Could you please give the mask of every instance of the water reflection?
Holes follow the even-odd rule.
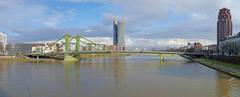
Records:
[[[124,78],[124,68],[125,70],[123,63],[124,65],[125,59],[124,61],[124,57],[113,57],[111,60],[112,67],[113,73],[114,78],[116,87],[119,88],[120,88],[122,81]]]
[[[78,62],[71,62],[37,63],[12,63],[0,62],[0,97],[76,97],[160,97],[158,96],[165,97],[240,97],[240,80],[230,76],[193,62],[187,60],[177,56],[173,57],[165,57],[165,61],[160,61],[159,56],[126,56],[124,57],[98,58],[96,59],[83,59]]]
[[[122,80],[123,80],[124,76],[124,71],[125,57],[123,56],[119,56],[117,57],[106,58],[92,59],[84,59],[80,61],[80,63],[82,67],[83,68],[87,68],[91,70],[93,72],[98,72],[96,73],[101,74],[112,75],[116,88],[120,88]],[[89,73],[92,74],[94,73]]]
[[[221,73],[217,73],[217,81],[216,79],[217,83],[216,85],[217,95],[220,97],[239,97],[240,93],[239,95],[240,91],[240,83],[238,78],[232,77],[226,74]]]
[[[79,65],[82,65],[77,62],[64,62],[64,83],[66,91],[66,95],[69,97],[73,97],[73,95],[72,95],[74,90],[80,90],[80,79],[81,71],[80,73],[81,68],[80,68],[81,66]]]
[[[68,96],[71,97],[72,97],[71,93],[72,89],[71,85],[72,79],[71,80],[72,71],[72,67],[74,64],[75,63],[68,62],[64,62],[64,78],[65,88]]]
[[[0,81],[0,87],[2,86],[2,81],[4,81],[3,78],[4,80],[7,76],[7,72],[8,70],[7,71],[8,67],[7,69],[7,64],[2,62],[0,62],[0,74],[1,72]],[[9,93],[4,90],[5,89],[0,88],[0,92],[0,97],[10,97],[10,94],[7,94]]]
[[[226,97],[230,97],[230,96],[229,92],[231,87],[230,86],[229,79],[232,78],[226,75],[227,74],[217,73],[217,86],[216,84],[217,94],[219,96]]]

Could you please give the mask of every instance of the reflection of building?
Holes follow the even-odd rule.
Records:
[[[122,85],[121,86],[122,82],[122,81],[124,77],[124,64],[123,66],[124,62],[124,57],[112,57],[112,59],[110,60],[112,60],[111,64],[112,64],[113,75],[115,82],[117,88],[120,88]]]
[[[220,41],[221,41],[228,38],[232,36],[232,19],[231,15],[230,10],[226,8],[223,8],[219,10],[218,18],[217,27],[217,37],[218,51],[220,48]]]
[[[228,80],[231,78],[231,77],[225,74],[221,73],[217,73],[217,74],[216,78],[217,76],[216,82],[217,80],[216,84],[217,82],[216,86],[217,85],[216,87],[218,96],[223,97],[231,97],[229,96],[233,94],[230,94],[231,88],[231,83],[233,83]],[[237,96],[232,96],[235,97]]]
[[[125,44],[125,40],[124,36],[125,32],[125,28],[123,27],[125,27],[124,20],[120,21],[115,20],[113,24],[114,35],[113,36],[113,45],[114,45],[122,48],[119,50],[124,50]]]
[[[7,41],[7,35],[1,32],[0,33],[0,41],[1,45],[3,48],[2,52],[3,50],[3,52],[6,51]]]

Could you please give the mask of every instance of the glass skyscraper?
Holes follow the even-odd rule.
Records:
[[[115,20],[113,24],[113,28],[114,32],[113,37],[113,44],[114,46],[125,47],[125,40],[124,36],[125,32],[125,27],[124,20],[119,21]]]

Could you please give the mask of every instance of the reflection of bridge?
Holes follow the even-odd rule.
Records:
[[[37,58],[51,58],[69,60],[76,60],[76,58],[80,58],[80,55],[88,54],[90,55],[105,54],[109,55],[114,54],[144,54],[159,55],[161,60],[164,60],[164,56],[170,56],[178,54],[182,54],[184,53],[176,52],[171,52],[153,51],[119,51],[111,50],[108,45],[103,44],[99,44],[95,43],[90,40],[79,35],[73,36],[71,36],[67,34],[63,37],[59,38],[57,41],[50,43],[46,44],[42,47],[37,49],[41,49],[39,51],[24,55],[32,57],[39,59]]]

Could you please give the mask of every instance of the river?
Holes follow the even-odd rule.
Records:
[[[240,97],[240,81],[239,79],[220,72],[209,68],[197,63],[192,62],[179,56],[173,56],[165,58],[165,61],[160,61],[159,56],[141,55],[134,56],[114,57],[109,58],[87,59],[83,59],[79,62],[23,62],[8,62],[0,61],[0,97]]]

